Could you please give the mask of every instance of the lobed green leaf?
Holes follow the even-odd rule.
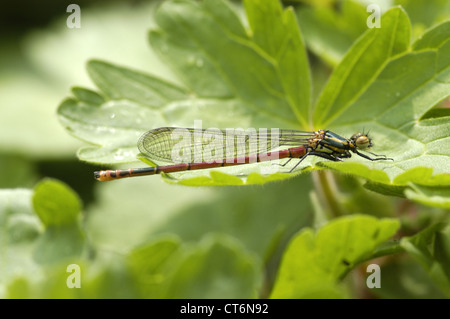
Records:
[[[73,224],[77,222],[80,215],[81,207],[81,201],[77,194],[74,192],[65,184],[56,180],[50,179],[43,179],[35,188],[33,198],[33,207],[36,213],[46,227],[55,226],[60,226]]]
[[[331,221],[316,232],[310,229],[304,229],[293,238],[285,252],[271,296],[273,298],[340,298],[345,296],[345,291],[337,284],[342,276],[352,267],[362,260],[367,259],[374,253],[377,246],[395,234],[399,227],[399,221],[391,219],[378,219],[373,217],[360,215],[347,216]]]
[[[76,98],[65,99],[58,111],[61,121],[72,134],[96,146],[83,147],[78,153],[79,159],[99,163],[122,163],[135,161],[137,153],[136,141],[143,132],[153,128],[172,125],[191,127],[195,119],[202,119],[205,127],[255,127],[308,128],[311,117],[315,128],[331,129],[342,136],[350,137],[354,132],[369,131],[374,143],[373,152],[385,155],[395,161],[370,162],[356,155],[342,163],[335,163],[319,159],[305,160],[298,172],[329,167],[339,172],[363,177],[373,189],[405,196],[404,191],[414,184],[426,186],[449,186],[446,176],[450,170],[450,114],[447,108],[433,113],[432,108],[450,95],[450,22],[441,23],[428,31],[410,46],[411,28],[408,16],[400,7],[391,8],[381,17],[382,27],[367,30],[348,51],[336,67],[315,106],[311,107],[311,79],[304,42],[292,10],[282,8],[277,0],[264,1],[260,0],[245,1],[248,29],[226,0],[206,0],[202,2],[180,0],[164,2],[156,13],[157,28],[149,32],[150,43],[162,60],[168,64],[183,83],[182,87],[136,71],[95,60],[88,64],[89,73],[101,91],[99,94],[75,88],[73,92]],[[165,176],[167,181],[195,186],[204,185],[234,185],[258,183],[287,178],[294,174],[258,174],[252,165],[243,168],[222,168],[221,173],[191,172]],[[347,4],[343,10],[343,16],[359,16],[357,4]],[[432,172],[417,182],[417,173],[420,168]],[[343,24],[342,28],[355,36],[358,32]],[[296,164],[285,167],[288,173]],[[300,27],[305,16],[300,13]]]
[[[401,246],[419,262],[443,293],[450,297],[450,228],[447,224],[441,223],[436,223],[415,235],[409,238],[406,237],[401,239]]]

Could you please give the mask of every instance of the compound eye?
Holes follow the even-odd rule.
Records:
[[[355,144],[358,148],[363,149],[368,148],[372,146],[371,140],[368,136],[364,135],[358,135],[360,136],[355,136],[355,140],[354,138]]]

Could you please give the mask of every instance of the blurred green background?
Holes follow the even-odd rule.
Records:
[[[91,172],[93,168],[78,162],[75,155],[77,150],[83,143],[71,137],[58,122],[56,111],[58,105],[74,85],[94,88],[85,70],[85,63],[92,58],[99,58],[144,70],[174,80],[168,70],[156,60],[146,40],[148,29],[153,26],[152,12],[158,2],[152,1],[131,1],[127,2],[115,1],[84,1],[78,2],[82,10],[82,24],[80,29],[69,29],[66,25],[66,20],[69,15],[66,11],[69,1],[47,1],[40,3],[25,1],[20,6],[8,3],[2,12],[1,57],[0,61],[1,73],[0,100],[1,104],[0,133],[1,162],[6,174],[1,179],[1,187],[32,186],[42,175],[59,178],[67,182],[88,201],[92,199],[93,183]]]

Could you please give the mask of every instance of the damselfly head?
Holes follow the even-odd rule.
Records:
[[[364,149],[369,148],[373,146],[371,138],[366,134],[356,133],[350,139],[355,146],[360,149]]]

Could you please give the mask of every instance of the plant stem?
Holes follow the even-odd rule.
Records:
[[[338,188],[335,181],[333,173],[329,171],[324,170],[312,171],[312,177],[315,188],[322,202],[326,203],[327,208],[330,213],[331,217],[338,217],[343,215],[344,210],[338,200],[339,192]]]

